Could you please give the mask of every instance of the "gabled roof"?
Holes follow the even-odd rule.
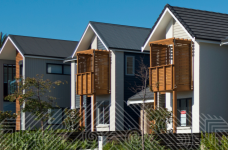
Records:
[[[162,15],[167,8],[171,11],[176,18],[183,26],[192,37],[198,39],[203,39],[207,40],[220,41],[225,38],[228,34],[228,14],[219,13],[215,12],[200,10],[187,8],[172,6],[171,7],[168,3],[164,8],[162,12],[153,26],[151,32],[154,30]],[[145,40],[144,44],[144,46],[146,42]]]
[[[76,41],[59,40],[53,39],[42,38],[23,36],[13,35],[9,35],[9,37],[13,42],[20,50],[23,55],[37,56],[50,57],[61,58],[65,58],[70,55],[71,55],[75,48],[78,42]]]
[[[140,50],[143,43],[145,39],[148,35],[150,31],[150,29],[148,28],[138,27],[122,25],[113,24],[97,22],[90,21],[90,23],[99,35],[100,37],[108,48],[126,49],[131,50]]]
[[[144,90],[143,90],[139,92],[129,98],[128,100],[142,100],[144,96]],[[145,100],[152,99],[154,99],[154,94],[155,93],[151,92],[150,88],[146,88],[146,93]]]

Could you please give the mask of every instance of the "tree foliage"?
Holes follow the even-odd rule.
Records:
[[[151,120],[150,124],[150,128],[151,128],[153,132],[158,133],[166,133],[168,132],[167,127],[167,125],[171,123],[172,116],[172,112],[170,110],[169,112],[167,108],[157,107],[159,108],[153,109],[155,108],[150,108],[146,109],[147,115],[148,120]]]
[[[80,125],[80,120],[82,120],[82,116],[80,114],[79,110],[75,109],[65,109],[64,112],[66,116],[66,117],[63,122],[63,124],[69,132],[70,131],[81,131],[85,128],[81,126]]]
[[[16,99],[18,100],[21,107],[21,111],[24,112],[28,112],[34,115],[36,120],[40,120],[41,122],[42,130],[43,128],[43,123],[49,118],[51,114],[47,112],[49,111],[48,110],[54,108],[52,107],[57,107],[57,104],[55,103],[56,97],[50,96],[49,94],[55,87],[59,85],[64,84],[64,82],[58,80],[53,82],[52,81],[48,79],[44,80],[42,75],[36,75],[36,78],[27,77],[26,79],[19,78],[15,79],[17,80],[18,91],[17,89],[13,94],[9,95],[5,98],[6,100],[13,101]]]

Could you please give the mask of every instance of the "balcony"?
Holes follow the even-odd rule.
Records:
[[[78,52],[77,53],[77,62],[76,87],[76,91],[77,95],[94,95],[92,94],[101,95],[110,94],[110,66],[110,56],[109,51],[104,50],[100,50],[90,49],[91,50],[86,50]]]
[[[171,39],[167,39],[156,41],[150,42],[150,65],[149,69],[150,77],[149,83],[152,90],[152,91],[157,92],[164,92],[176,90],[177,91],[189,91],[193,90],[192,64],[192,48],[193,44],[191,40],[182,39],[176,38],[169,38]]]

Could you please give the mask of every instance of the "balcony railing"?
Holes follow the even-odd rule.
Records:
[[[180,91],[188,91],[193,90],[193,80],[192,69],[193,71],[192,64],[192,48],[193,44],[191,40],[182,39],[176,38],[172,38],[168,39],[165,39],[157,41],[150,42],[150,66],[149,70],[150,74],[150,86],[152,91],[157,92],[163,92],[175,90]]]
[[[91,49],[93,50],[88,50],[77,52],[77,63],[76,86],[76,91],[77,95],[90,95],[94,94],[99,95],[110,94],[110,80],[111,76],[110,74],[111,72],[109,51],[105,50],[97,50]]]

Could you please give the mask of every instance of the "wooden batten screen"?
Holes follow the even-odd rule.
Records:
[[[188,40],[171,38],[172,39],[167,39],[156,41],[150,43],[150,66],[149,70],[150,76],[150,86],[154,92],[163,91],[170,91],[175,89],[178,91],[188,91],[193,89],[192,70],[192,42]]]
[[[78,64],[77,69],[77,73],[76,77],[77,77],[76,89],[76,93],[79,95],[90,95],[94,94],[98,95],[109,94],[110,92],[110,62],[109,51],[103,50],[86,50],[77,53],[77,60]]]

